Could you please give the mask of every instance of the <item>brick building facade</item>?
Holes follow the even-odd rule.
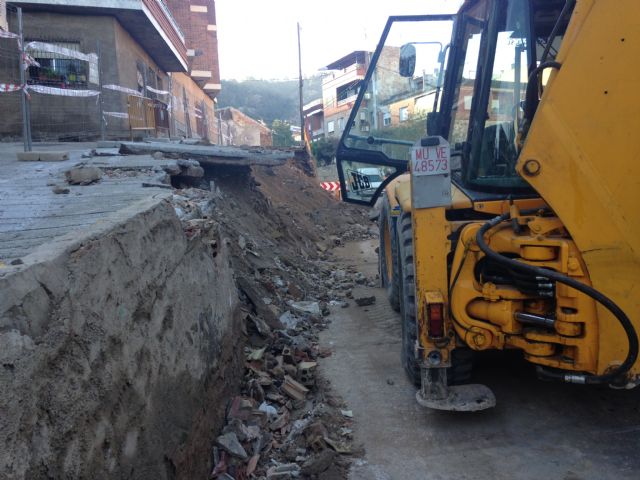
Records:
[[[69,90],[79,89],[99,91],[100,97],[79,98],[31,93],[31,122],[34,140],[92,139],[104,134],[106,138],[122,138],[129,135],[131,93],[154,100],[162,108],[169,108],[168,132],[173,136],[202,137],[215,142],[218,136],[214,100],[220,91],[220,78],[217,45],[217,30],[214,0],[116,0],[106,3],[99,0],[21,0],[15,4],[22,7],[25,42],[36,41],[86,54],[99,53],[99,65],[89,74],[87,63],[48,53],[33,53],[41,56],[40,67],[29,67],[26,84]],[[0,95],[0,107],[5,113],[0,120],[0,138],[20,137],[22,129],[19,101],[20,92]],[[12,62],[0,62],[0,83],[7,83],[6,77],[15,77]],[[15,13],[8,21],[9,32],[17,32]],[[8,44],[16,40],[0,39]]]

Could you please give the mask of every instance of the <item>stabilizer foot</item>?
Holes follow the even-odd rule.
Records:
[[[478,384],[463,385],[446,387],[446,395],[425,396],[422,389],[416,393],[416,399],[419,404],[424,407],[433,409],[451,411],[465,411],[470,412],[483,410],[495,407],[496,403],[496,398],[492,391],[484,385]]]

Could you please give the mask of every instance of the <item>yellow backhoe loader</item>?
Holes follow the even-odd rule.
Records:
[[[479,411],[495,405],[495,397],[487,386],[469,384],[475,351],[518,349],[544,379],[581,384],[604,384],[619,388],[634,388],[640,381],[637,328],[640,320],[640,224],[640,3],[636,0],[467,0],[456,14],[390,17],[366,74],[359,83],[359,94],[336,153],[343,200],[380,208],[380,273],[392,306],[402,312],[402,364],[418,387],[417,402],[429,408],[459,411]],[[383,180],[374,193],[365,172],[375,167]]]

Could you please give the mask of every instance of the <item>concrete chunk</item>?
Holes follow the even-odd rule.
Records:
[[[200,178],[204,176],[204,170],[202,167],[198,166],[190,166],[181,172],[182,175],[185,176],[189,177]]]
[[[246,460],[248,456],[245,450],[240,443],[237,436],[234,432],[228,432],[223,435],[219,436],[216,440],[217,445],[232,455]]]
[[[50,151],[46,152],[17,152],[17,159],[20,161],[65,161],[69,159],[69,152],[65,151]]]
[[[102,177],[102,173],[101,169],[94,167],[88,167],[84,166],[82,167],[76,167],[69,170],[65,172],[66,178],[68,183],[74,185],[88,185],[95,182],[99,181]]]

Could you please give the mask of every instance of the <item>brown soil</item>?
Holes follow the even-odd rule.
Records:
[[[342,303],[351,295],[348,286],[336,289],[335,264],[329,250],[347,241],[375,236],[375,230],[367,218],[367,210],[342,203],[320,188],[317,179],[306,175],[292,161],[280,167],[256,167],[243,169],[226,167],[205,168],[205,181],[199,183],[212,191],[193,188],[175,191],[174,203],[179,211],[188,234],[204,217],[219,224],[223,241],[228,242],[243,308],[241,316],[243,335],[232,343],[235,353],[229,355],[229,361],[234,364],[239,357],[246,356],[244,375],[235,368],[228,369],[237,377],[224,379],[228,397],[224,403],[212,398],[216,404],[202,414],[221,419],[222,407],[249,401],[255,413],[251,420],[243,419],[243,427],[258,427],[261,434],[259,446],[249,439],[242,442],[249,456],[259,455],[253,478],[260,478],[276,465],[296,464],[301,478],[345,478],[352,448],[350,418],[342,414],[343,402],[332,395],[328,383],[319,377],[310,386],[305,400],[297,401],[287,397],[283,389],[284,381],[278,365],[284,366],[292,376],[301,361],[313,361],[331,353],[318,344],[318,331],[326,326],[323,314],[328,314],[328,302]],[[194,445],[191,440],[176,469],[178,478],[201,476],[203,470],[193,467],[193,463],[202,465],[202,457],[209,452],[216,436],[221,433],[221,421],[204,422],[215,434],[208,445]],[[209,471],[224,472],[234,478],[246,478],[248,461],[228,455],[222,448],[214,447],[214,454],[209,463]],[[307,314],[295,309],[291,302],[317,302],[319,312]],[[264,417],[257,408],[263,400],[277,409],[277,419]],[[227,409],[225,433],[240,428]],[[309,436],[308,428],[320,428],[327,436],[315,442]],[[287,311],[298,323],[294,326],[284,327],[279,319]],[[261,349],[265,350],[258,359],[250,361],[248,356]],[[293,350],[293,357],[283,360],[283,350]],[[303,424],[304,428],[296,433],[294,426]],[[372,283],[376,279],[361,279]]]

